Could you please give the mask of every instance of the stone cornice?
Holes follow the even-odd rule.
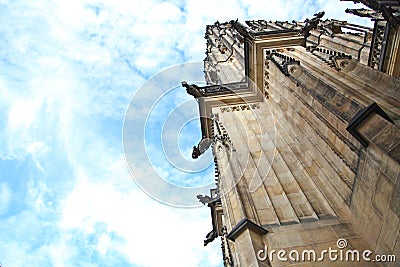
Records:
[[[359,111],[352,119],[348,125],[347,129],[364,147],[368,147],[369,142],[368,141],[368,140],[359,133],[358,128],[368,120],[368,118],[374,114],[377,114],[392,124],[394,123],[392,119],[375,103],[372,103],[372,104]]]
[[[236,226],[234,226],[232,230],[228,233],[227,238],[233,241],[235,241],[235,240],[243,231],[248,229],[258,234],[263,235],[267,233],[268,233],[268,231],[262,227],[256,224],[247,218],[243,218]]]

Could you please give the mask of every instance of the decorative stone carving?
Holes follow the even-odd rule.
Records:
[[[348,13],[361,17],[367,17],[372,19],[373,20],[377,20],[384,19],[384,18],[381,13],[374,10],[362,8],[358,8],[360,9],[346,9],[345,12]]]
[[[376,229],[389,228],[375,221],[372,228],[365,221],[374,221],[379,216],[355,215],[356,221],[347,221],[353,218],[350,207],[360,214],[380,208],[372,206],[376,202],[383,203],[373,194],[372,205],[368,204],[369,191],[378,192],[381,187],[372,176],[383,182],[389,171],[380,176],[379,169],[386,164],[392,164],[391,158],[383,159],[370,171],[364,168],[365,152],[381,158],[377,145],[364,149],[345,129],[346,125],[371,97],[382,101],[382,89],[386,90],[382,76],[369,75],[360,66],[373,70],[339,51],[350,53],[361,62],[360,57],[365,63],[370,43],[367,38],[372,30],[332,20],[321,21],[322,14],[316,14],[315,18],[304,23],[298,22],[297,30],[301,28],[305,35],[312,33],[306,44],[320,45],[313,47],[306,53],[302,47],[296,46],[292,52],[284,46],[291,44],[283,43],[252,50],[252,54],[244,53],[244,58],[237,56],[235,60],[245,60],[250,74],[256,73],[259,84],[270,88],[270,99],[260,103],[261,109],[256,112],[261,118],[262,131],[255,131],[256,122],[250,117],[252,105],[225,105],[238,102],[232,99],[232,87],[226,84],[196,88],[206,96],[212,105],[211,112],[217,112],[222,120],[212,116],[207,122],[207,137],[212,136],[217,186],[223,196],[220,207],[213,201],[214,195],[198,195],[199,202],[212,208],[213,230],[206,235],[205,245],[215,239],[217,234],[221,236],[224,266],[251,265],[242,257],[248,255],[248,247],[254,244],[261,246],[263,240],[270,247],[290,247],[331,241],[335,242],[338,236],[352,232],[349,227],[361,225],[363,237],[357,236],[360,240]],[[264,228],[271,227],[273,234],[260,239],[253,234],[246,240],[239,234],[236,245],[227,240],[225,224],[230,228],[237,224],[238,219],[248,217]],[[356,131],[379,141],[384,140],[380,145],[390,149],[398,143],[392,136],[394,125],[379,127],[372,121],[363,121]],[[246,47],[254,48],[259,39],[270,37],[261,30],[268,25],[256,22],[251,31],[246,27],[249,35],[256,38],[246,40]],[[231,36],[225,35],[221,47],[216,40],[211,40],[215,46],[210,46],[214,62],[223,54],[228,55]],[[267,178],[257,191],[246,190],[252,174]],[[244,119],[246,123],[245,132],[237,130],[236,118]],[[266,156],[273,153],[274,159],[267,177]],[[365,33],[364,38],[347,34],[341,31],[347,29]],[[263,55],[256,52],[271,48],[264,63],[258,60]],[[277,32],[270,35],[272,39],[283,32],[271,22],[268,27],[274,26]],[[228,100],[214,106],[214,99]],[[382,240],[387,236],[377,233],[376,240]],[[230,153],[234,150],[230,137],[235,143],[238,153]],[[246,155],[251,155],[250,165],[245,163]],[[303,224],[308,227],[288,226],[294,223]],[[389,190],[384,190],[387,198],[393,197]],[[267,105],[271,106],[273,117],[268,114]],[[246,145],[243,139],[246,133],[250,138]],[[216,213],[225,215],[219,222]],[[351,243],[356,247],[365,247],[360,243]],[[194,154],[201,154],[200,144]],[[342,73],[356,67],[353,73]],[[208,107],[199,100],[200,108]],[[272,123],[278,137],[273,136]],[[255,167],[252,160],[262,162]],[[343,72],[338,73],[324,64]],[[382,218],[388,218],[387,214],[381,212]],[[384,137],[375,134],[379,129]],[[293,29],[290,37],[298,33]],[[303,35],[294,38],[305,40]],[[238,112],[241,114],[231,114],[223,112]],[[360,181],[368,186],[358,186]],[[296,238],[289,238],[293,232]],[[228,48],[225,53],[223,43]],[[368,80],[363,76],[373,76]],[[232,233],[239,233],[238,228]],[[311,223],[314,219],[320,222]]]
[[[258,103],[254,103],[252,104],[245,104],[230,106],[220,107],[220,109],[221,113],[230,112],[245,110],[257,109],[260,108]]]
[[[387,40],[385,40],[385,32],[388,26],[386,23],[382,22],[377,22],[375,26],[373,37],[371,44],[371,51],[370,53],[368,65],[373,68],[376,69],[381,70],[383,64],[382,64],[385,57],[385,52],[386,48]]]
[[[344,1],[352,1],[355,3],[362,3],[371,9],[371,12],[367,9],[355,9],[356,11],[352,11],[348,12],[346,9],[346,12],[354,14],[358,16],[365,17],[371,17],[372,19],[380,13],[385,20],[391,24],[395,25],[400,23],[400,18],[399,5],[398,1],[386,1],[366,0],[341,0]],[[377,14],[373,13],[372,11],[379,13]]]
[[[312,53],[312,54],[316,56],[324,62],[329,66],[339,71],[340,70],[345,67],[349,64],[349,60],[352,59],[352,56],[347,54],[322,47],[309,47],[306,49]]]
[[[337,69],[342,70],[340,69],[346,68],[347,65],[349,65],[349,60],[345,59],[341,59],[333,61],[336,63]]]
[[[214,230],[212,230],[207,234],[205,239],[204,242],[204,246],[206,246],[216,238],[218,237],[218,235],[217,231],[213,229]]]
[[[192,156],[193,159],[195,159],[199,157],[201,155],[208,149],[212,142],[212,139],[206,138],[202,138],[198,145],[193,147]]]
[[[285,76],[289,76],[290,75],[289,70],[289,66],[293,65],[294,64],[299,65],[300,63],[301,62],[289,56],[282,53],[280,53],[275,50],[268,50],[270,51],[266,51],[266,59],[272,61]]]
[[[298,68],[297,66],[291,66],[289,69],[289,73],[293,74],[294,73],[295,73]]]
[[[200,195],[197,195],[198,200],[199,198],[199,202],[200,202],[204,205],[212,202],[214,200],[211,197],[206,195],[204,197],[202,194],[198,194]]]
[[[213,69],[217,69],[217,65],[220,63],[232,62],[233,58],[235,49],[241,46],[242,39],[236,28],[232,26],[233,22],[219,23],[218,21],[212,25],[208,25],[206,30],[205,37],[204,37],[207,41],[206,57],[204,60],[209,66],[210,64],[209,68]],[[217,50],[221,55],[217,60],[215,56]],[[226,35],[230,35],[232,42],[227,41]],[[214,56],[209,57],[212,53]],[[214,83],[218,83],[216,80]]]
[[[221,107],[220,109],[221,113],[228,112],[232,111],[231,110],[230,107]]]
[[[321,19],[325,14],[324,10],[320,12],[316,13],[312,19],[307,19],[303,22],[305,22],[305,24],[302,28],[299,33],[300,35],[303,34],[306,38],[311,35],[310,31],[316,29]]]
[[[219,118],[214,118],[213,123],[213,141],[214,139],[213,145],[215,145],[217,141],[219,141],[225,146],[229,148],[233,151],[235,151],[235,148],[234,148],[231,140],[225,128],[222,123],[217,119]]]
[[[223,226],[221,229],[222,234],[221,239],[221,246],[223,258],[224,267],[232,267],[234,266],[233,263],[231,251],[229,245],[227,238],[227,230],[226,226]]]
[[[193,84],[189,85],[186,81],[183,81],[182,84],[182,86],[186,88],[186,92],[191,95],[195,98],[201,97],[204,96],[204,93],[197,85]]]
[[[346,22],[334,20],[326,20],[324,21],[320,21],[319,26],[320,29],[327,35],[331,37],[333,37],[337,34],[339,34],[343,33],[341,28]]]
[[[251,32],[256,33],[267,31],[268,24],[267,23],[265,20],[250,20],[245,22],[249,27]]]

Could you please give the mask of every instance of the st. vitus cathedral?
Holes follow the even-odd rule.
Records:
[[[259,20],[242,23],[236,20],[207,26],[205,36],[207,43],[204,70],[207,86],[182,83],[188,93],[195,97],[199,106],[202,140],[194,147],[192,157],[197,158],[208,148],[213,150],[216,172],[216,188],[211,190],[210,196],[198,195],[199,199],[211,209],[212,231],[206,235],[205,245],[217,238],[221,238],[224,266],[399,266],[400,262],[400,84],[400,1],[359,0],[366,8],[345,10],[355,15],[369,18],[375,22],[373,28],[356,25],[338,20],[324,18],[324,11],[303,22],[271,21]],[[384,256],[385,262],[378,260],[379,255]]]

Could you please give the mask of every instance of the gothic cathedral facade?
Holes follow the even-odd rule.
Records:
[[[212,231],[206,236],[205,245],[217,238],[221,237],[224,266],[399,266],[394,262],[373,262],[374,255],[396,255],[400,263],[400,78],[400,5],[398,1],[363,1],[365,9],[345,10],[356,15],[369,17],[375,21],[374,29],[323,17],[323,11],[302,22],[269,22],[262,20],[241,22],[233,21],[206,26],[207,47],[204,70],[207,86],[182,83],[188,93],[195,97],[199,105],[202,139],[194,148],[192,158],[198,158],[209,146],[213,152],[216,171],[216,188],[211,190],[211,197],[197,196],[211,209]],[[321,251],[330,249],[337,250],[335,259],[321,257]],[[362,257],[365,251],[371,251],[368,264]],[[345,259],[349,255],[356,259]]]

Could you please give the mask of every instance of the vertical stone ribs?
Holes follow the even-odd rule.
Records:
[[[220,54],[226,54],[228,51],[228,46],[224,40],[224,36],[227,35],[227,31],[230,31],[233,38],[233,42],[230,46],[232,47],[229,50],[230,54],[223,59],[216,62],[225,62],[229,60],[233,53],[232,46],[237,42],[237,38],[235,38],[237,33],[233,31],[234,29],[230,27],[229,23],[222,23],[216,22],[213,26],[207,25],[206,33],[205,38],[207,40],[206,61],[209,57],[212,52],[212,48],[217,48]]]
[[[292,65],[300,65],[300,61],[284,53],[284,51],[278,52],[275,50],[271,50],[266,52],[266,60],[273,62],[276,66],[284,75],[289,77],[296,82],[297,85],[301,87],[317,100],[330,111],[342,120],[350,123],[351,118],[355,115],[358,110],[365,108],[361,104],[339,92],[338,90],[315,76],[310,72],[302,67],[300,72],[297,67],[289,67]],[[332,67],[340,69],[344,59],[349,60],[351,56],[338,52],[323,48],[314,47],[309,49],[314,54]],[[293,76],[294,72],[300,73]]]
[[[310,71],[300,66],[293,66],[289,69],[298,68],[293,71],[289,71],[289,78],[292,82],[285,81],[285,77],[281,71],[265,70],[270,72],[270,81],[272,90],[271,95],[273,100],[276,98],[281,106],[282,104],[283,114],[290,113],[291,115],[286,118],[301,127],[294,132],[302,132],[303,128],[305,135],[316,142],[311,142],[317,151],[322,157],[313,158],[318,162],[318,167],[324,170],[323,172],[328,176],[332,175],[332,181],[338,189],[343,200],[348,201],[349,193],[352,187],[354,174],[357,167],[357,149],[348,139],[348,138],[337,130],[341,120],[344,126],[363,106],[352,98],[342,93],[336,88],[317,77]],[[328,56],[336,55],[328,50],[317,51],[317,52]],[[298,120],[305,122],[308,127],[295,122]],[[292,110],[288,107],[297,103]],[[291,55],[291,50],[284,53]],[[297,116],[291,113],[296,111]],[[302,147],[302,152],[306,149]],[[279,69],[277,65],[275,69]],[[277,98],[277,94],[281,96]]]
[[[364,106],[355,100],[341,93],[335,88],[327,83],[316,77],[310,72],[306,69],[302,69],[302,73],[297,77],[291,75],[290,77],[296,82],[296,84],[302,88],[315,99],[323,106],[343,121],[348,123],[353,117],[360,109],[364,108]]]
[[[207,41],[206,57],[204,60],[204,71],[206,80],[208,84],[221,84],[241,81],[244,76],[244,55],[243,38],[236,28],[232,26],[232,22],[219,23],[218,21],[212,25],[208,25],[206,29],[205,38]]]

